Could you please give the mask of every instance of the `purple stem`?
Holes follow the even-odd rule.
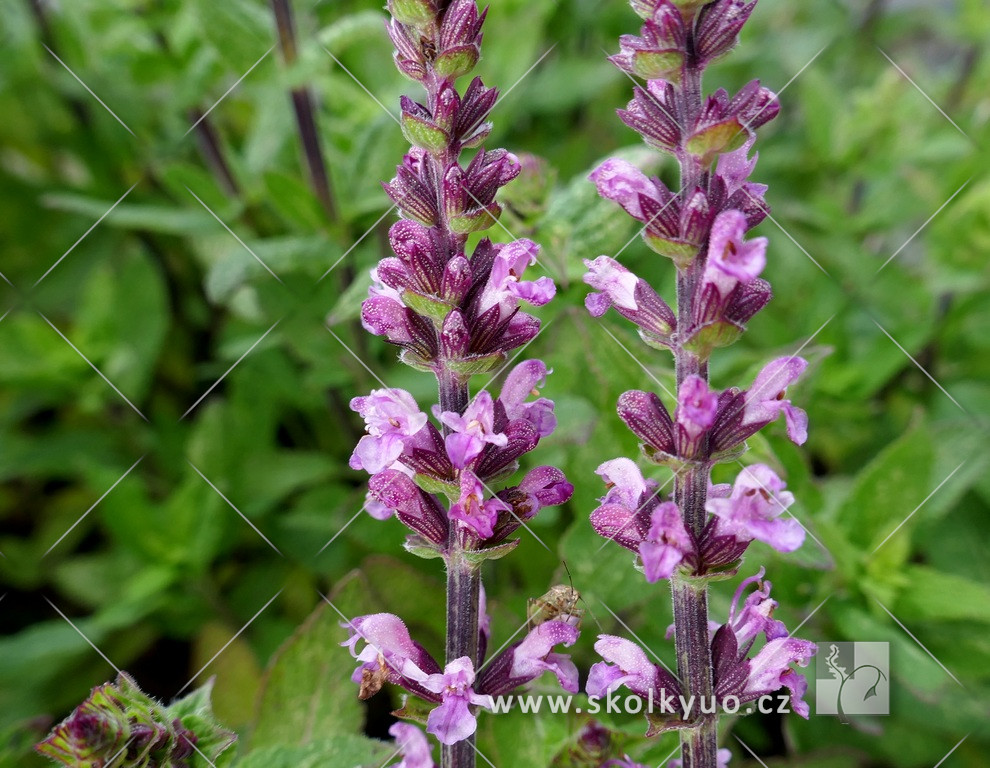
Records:
[[[290,93],[305,161],[308,169],[310,182],[317,197],[330,223],[334,225],[338,223],[338,214],[329,177],[320,143],[312,94],[304,85],[291,88]],[[281,52],[286,66],[291,67],[295,64],[298,56],[295,27],[291,7],[289,0],[270,0],[275,18]]]
[[[671,580],[678,673],[689,697],[694,696],[696,712],[703,701],[710,708],[713,697],[712,663],[708,632],[708,592],[706,582],[686,580],[676,575]],[[710,469],[709,465],[693,465],[685,469],[675,478],[674,497],[681,511],[686,527],[696,541],[700,539],[707,517],[706,506]],[[697,727],[681,730],[683,768],[717,768],[717,715],[702,715]],[[694,54],[693,36],[689,35],[682,87],[683,111],[687,125],[693,124],[702,107],[701,69]],[[704,270],[704,260],[700,255],[685,269],[677,271],[677,310],[679,327],[688,328],[692,318],[694,289]],[[679,158],[681,172],[681,198],[685,206],[698,186],[707,189],[710,174],[693,156],[682,152]],[[675,351],[675,365],[678,390],[688,376],[696,375],[708,382],[708,362],[678,345]]]
[[[479,623],[479,610],[481,579],[480,569],[466,560],[463,556],[456,525],[451,525],[448,543],[446,613],[446,663],[465,656],[473,660],[475,670],[481,665],[478,657]],[[440,410],[463,413],[469,403],[469,389],[466,381],[445,368],[438,373]],[[453,745],[442,747],[441,768],[472,768],[476,765],[475,736]],[[444,426],[445,434],[450,429]]]

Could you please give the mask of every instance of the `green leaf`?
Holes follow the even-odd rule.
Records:
[[[208,684],[212,690],[213,707],[220,720],[236,728],[248,724],[254,716],[253,703],[260,684],[261,671],[259,663],[251,646],[245,637],[237,635],[238,627],[232,627],[218,621],[212,621],[205,624],[195,638],[191,662],[194,669],[202,668],[211,662],[210,671],[214,676]],[[215,654],[222,648],[223,652],[214,659]]]
[[[730,346],[742,336],[743,329],[731,322],[712,322],[701,326],[690,338],[685,341],[685,347],[689,349],[702,359],[707,360],[714,348]]]
[[[684,54],[679,50],[673,49],[658,51],[636,51],[633,56],[633,66],[636,75],[644,79],[667,79],[673,82],[679,82],[681,69],[684,59]]]
[[[219,765],[228,762],[232,753],[224,754],[237,738],[235,734],[222,728],[213,713],[212,698],[214,679],[211,679],[188,695],[173,702],[166,710],[170,717],[180,719],[184,727],[193,731],[197,737],[196,747],[204,754],[194,754],[192,758],[192,768],[207,768],[211,763]],[[217,763],[223,753],[226,759],[222,763]]]
[[[216,221],[203,209],[181,208],[157,204],[132,204],[125,202],[117,206],[100,225],[131,230],[142,230],[167,234],[183,235],[214,231]],[[42,197],[42,204],[51,209],[77,213],[97,220],[105,214],[113,204],[113,200],[99,199],[71,193],[52,193]]]
[[[447,482],[427,474],[423,473],[417,473],[412,477],[417,486],[425,492],[430,494],[443,495],[450,499],[455,499],[459,497],[460,493],[460,486],[452,482]]]
[[[428,317],[437,324],[441,324],[453,308],[450,304],[436,298],[407,290],[402,292],[403,303],[418,314]]]
[[[707,127],[693,134],[688,140],[686,146],[687,151],[701,159],[702,165],[709,165],[719,154],[732,151],[742,146],[750,133],[739,123],[736,117]]]
[[[347,639],[348,632],[340,626],[342,617],[323,601],[273,657],[263,679],[255,725],[250,741],[252,754],[265,747],[302,747],[310,744],[316,738],[353,734],[360,731],[363,721],[363,713],[356,689],[349,679],[350,656],[339,644]],[[352,595],[362,589],[356,582],[350,582],[348,592]]]
[[[449,217],[448,223],[452,231],[458,234],[469,234],[483,231],[490,228],[497,223],[501,213],[501,208],[496,202],[485,208],[481,208],[461,214]]]
[[[434,705],[417,697],[406,694],[402,695],[402,706],[393,712],[395,716],[400,718],[414,721],[426,725],[429,713],[433,710]]]
[[[643,237],[645,242],[655,252],[672,260],[680,267],[685,267],[698,255],[699,246],[681,239],[664,237],[644,230]]]
[[[403,134],[411,144],[434,154],[438,154],[445,150],[450,140],[447,133],[430,121],[404,112],[401,122],[401,126]]]
[[[272,47],[273,21],[264,6],[245,0],[226,0],[220,3],[209,0],[194,0],[194,7],[200,23],[199,31],[228,65],[234,68],[233,79],[239,77]]]
[[[424,26],[429,24],[436,18],[436,11],[428,0],[393,0],[390,10],[393,17],[402,24],[413,26]]]
[[[382,42],[383,14],[376,10],[366,10],[346,15],[323,28],[318,34],[318,40],[322,46],[329,49],[339,56],[348,47],[371,43]]]
[[[479,57],[477,49],[472,45],[464,45],[442,52],[435,60],[433,64],[434,69],[440,76],[453,80],[470,72],[478,62]]]
[[[479,718],[479,749],[492,764],[499,766],[531,766],[541,768],[549,765],[555,756],[569,743],[577,718],[573,715],[550,715],[539,717],[514,709],[507,713]],[[485,765],[485,761],[479,759],[479,763]]]
[[[402,547],[408,552],[423,559],[440,559],[444,557],[444,554],[437,545],[416,534],[413,534],[406,537]]]
[[[469,551],[464,553],[464,557],[469,563],[477,565],[488,560],[495,560],[500,559],[508,554],[517,547],[521,540],[517,539],[485,549]]]
[[[892,612],[903,621],[917,620],[940,621],[973,621],[990,623],[990,587],[958,575],[946,573],[924,565],[909,565],[903,570],[905,581],[903,589]]]
[[[387,557],[372,557],[365,561],[360,570],[348,574],[329,597],[336,609],[324,600],[273,657],[265,674],[259,696],[256,721],[250,740],[251,755],[270,747],[308,747],[318,739],[343,739],[361,731],[364,719],[364,708],[357,695],[357,687],[349,679],[355,663],[346,648],[340,646],[350,635],[340,624],[345,620],[338,611],[348,618],[375,612],[393,612],[401,615],[419,641],[428,647],[424,633],[413,627],[419,607],[435,601],[435,596],[443,593],[440,585],[409,566]],[[389,585],[388,589],[379,593],[372,585]]]
[[[456,373],[466,376],[488,373],[498,369],[503,363],[506,356],[502,353],[494,353],[494,354],[478,356],[474,357],[448,361],[448,367]]]
[[[850,540],[862,549],[873,550],[922,503],[932,490],[931,468],[935,458],[930,436],[925,428],[919,427],[908,432],[881,451],[859,475],[850,495],[838,510],[838,520],[848,532]]]
[[[382,742],[352,734],[340,734],[330,739],[321,739],[302,746],[272,746],[254,750],[235,763],[236,768],[326,768],[337,766],[350,768],[354,766],[380,766],[393,754],[394,748]]]

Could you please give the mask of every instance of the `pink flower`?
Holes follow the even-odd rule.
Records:
[[[607,256],[600,256],[593,261],[583,260],[588,270],[582,280],[597,291],[588,294],[585,300],[586,309],[595,317],[602,317],[610,307],[639,327],[641,337],[651,346],[665,348],[670,346],[670,336],[677,324],[677,319],[669,306],[646,281],[639,278],[614,259]]]
[[[788,635],[788,633],[783,623],[772,618],[773,611],[778,605],[776,601],[770,598],[771,582],[762,580],[766,570],[762,566],[757,574],[743,581],[737,589],[730,607],[729,617],[727,624],[735,635],[740,648],[748,648],[759,634],[764,634],[769,641]],[[742,610],[737,613],[738,603],[745,590],[753,583],[758,583],[758,588],[747,596]]]
[[[529,471],[518,484],[518,489],[536,500],[536,509],[528,517],[532,517],[541,507],[554,506],[562,504],[569,500],[573,494],[574,487],[559,469],[549,466],[540,466]]]
[[[727,498],[712,498],[707,501],[706,510],[719,518],[718,535],[734,535],[737,541],[760,540],[782,552],[791,552],[800,547],[804,541],[805,533],[799,522],[792,518],[780,518],[781,514],[794,502],[794,495],[784,490],[785,484],[767,465],[757,464],[743,469],[737,477],[731,495]]]
[[[375,436],[393,433],[404,435],[413,435],[423,427],[427,420],[426,414],[419,410],[417,403],[409,392],[399,389],[381,389],[372,391],[369,396],[353,398],[349,406],[364,419],[368,433]]]
[[[589,673],[586,689],[587,695],[602,697],[623,685],[640,696],[647,697],[650,691],[655,689],[658,677],[656,665],[651,662],[641,647],[634,643],[618,636],[600,635],[594,647],[604,661],[594,664]]]
[[[627,458],[619,458],[602,463],[595,472],[604,480],[608,488],[606,495],[603,499],[603,503],[610,504],[619,504],[629,509],[634,510],[638,509],[643,495],[648,491],[648,484],[635,462]]]
[[[579,635],[578,628],[562,621],[549,621],[538,625],[513,650],[511,667],[509,673],[511,679],[525,681],[536,679],[546,671],[552,671],[556,676],[562,688],[570,693],[577,693],[579,677],[577,668],[568,655],[551,652],[553,647],[559,643],[569,647],[575,643]]]
[[[669,578],[680,563],[695,552],[694,542],[684,525],[679,509],[673,502],[661,502],[658,497],[656,481],[646,481],[638,467],[630,458],[620,458],[602,464],[597,471],[609,486],[600,506],[591,514],[591,523],[598,534],[639,555],[647,581],[653,583],[664,578]]]
[[[596,532],[601,536],[639,554],[641,545],[647,538],[651,525],[651,510],[659,504],[655,497],[656,483],[644,479],[637,465],[630,458],[620,458],[603,463],[596,471],[609,486],[605,496],[600,499],[601,505],[591,513],[590,521]]]
[[[566,621],[555,620],[545,622],[534,627],[523,640],[515,643],[502,651],[485,664],[476,688],[490,696],[504,695],[550,671],[554,673],[563,688],[572,693],[578,692],[578,670],[568,655],[553,652],[556,645],[572,646],[579,637],[579,629]]]
[[[617,405],[618,415],[635,435],[642,440],[645,447],[657,452],[669,454],[676,454],[675,431],[671,417],[660,399],[655,393],[634,390],[623,393],[619,398]]]
[[[369,491],[365,499],[364,510],[372,517],[380,521],[388,520],[394,515],[395,510],[376,500]]]
[[[646,538],[639,546],[639,552],[643,563],[646,579],[651,584],[661,579],[669,578],[685,556],[693,551],[693,543],[684,525],[677,505],[672,502],[665,502],[656,507],[651,516],[651,525]]]
[[[590,293],[586,300],[586,305],[590,313],[596,317],[602,316],[611,305],[623,310],[638,310],[635,294],[639,278],[615,260],[606,256],[600,256],[593,261],[585,260],[584,263],[588,270],[583,279],[585,283],[601,293]]]
[[[737,192],[742,189],[755,168],[759,156],[757,152],[749,159],[749,153],[755,139],[751,138],[745,145],[737,150],[719,155],[716,166],[716,175],[724,181],[726,189],[726,197],[730,198]]]
[[[430,712],[427,722],[427,732],[434,735],[442,744],[451,745],[467,739],[476,731],[477,725],[476,717],[470,709],[471,705],[478,705],[489,709],[493,706],[491,697],[476,694],[472,688],[475,678],[475,674],[472,662],[468,657],[461,657],[448,663],[443,672],[431,675],[422,681],[423,688],[440,696],[441,704]]]
[[[520,239],[504,245],[494,246],[498,249],[492,266],[490,276],[481,298],[478,310],[479,314],[484,312],[492,306],[499,305],[506,310],[504,314],[510,313],[520,299],[534,306],[541,306],[547,303],[554,297],[556,289],[552,279],[544,275],[535,281],[523,281],[521,278],[526,268],[536,263],[540,247],[528,239]]]
[[[349,649],[353,657],[361,663],[352,676],[352,682],[362,683],[366,671],[372,675],[384,675],[394,681],[404,680],[422,683],[437,665],[417,643],[412,640],[404,623],[395,614],[381,613],[354,618],[343,625],[350,633],[349,639],[341,644]],[[361,640],[366,644],[359,653],[356,646]]]
[[[744,240],[748,225],[745,214],[737,210],[728,210],[719,214],[712,226],[709,244],[708,256],[704,276],[705,282],[714,283],[724,298],[739,282],[747,283],[757,278],[763,270],[766,264],[767,239],[762,237],[748,241]]]
[[[414,398],[407,391],[398,389],[373,390],[369,396],[354,398],[350,404],[351,409],[359,413],[365,421],[367,433],[358,443],[350,460],[350,466],[355,469],[363,469],[373,474],[391,466],[401,455],[408,438],[414,437],[427,423],[427,415],[420,411]]]
[[[727,768],[732,756],[730,749],[722,748],[717,750],[717,764],[716,768]],[[670,761],[667,766],[667,768],[683,768],[683,760],[678,758]]]
[[[472,530],[482,540],[490,538],[494,533],[494,526],[497,521],[499,511],[508,511],[508,506],[498,498],[484,500],[485,488],[478,478],[468,470],[461,470],[461,494],[459,500],[449,509],[449,517],[460,522]]]
[[[435,497],[419,488],[407,472],[396,469],[387,469],[373,476],[369,482],[370,496],[383,507],[394,512],[402,523],[434,544],[445,546],[448,538],[449,522],[446,512]]]
[[[393,768],[435,768],[435,764],[432,758],[432,751],[426,737],[418,727],[404,722],[396,722],[389,729],[389,734],[395,738],[403,759]]]
[[[392,343],[402,345],[410,343],[414,341],[408,310],[400,301],[385,292],[375,293],[362,303],[361,319],[363,327],[369,332],[375,335],[383,336]]]
[[[817,652],[817,646],[812,642],[787,636],[769,641],[750,661],[750,671],[744,690],[745,698],[756,698],[784,687],[788,688],[791,694],[789,703],[796,713],[806,719],[809,715],[809,707],[803,700],[803,696],[807,689],[807,683],[804,677],[790,668],[790,664],[795,663],[803,667],[807,666],[809,661]]]
[[[651,691],[656,698],[681,694],[680,686],[671,674],[661,667],[651,662],[640,646],[621,637],[601,634],[594,647],[604,661],[594,664],[590,670],[586,686],[586,693],[590,696],[603,697],[623,685],[639,697],[648,698]]]
[[[685,379],[678,391],[678,404],[675,414],[676,422],[683,428],[689,439],[694,440],[710,428],[714,422],[718,404],[718,395],[710,390],[706,381],[700,377],[692,375]]]
[[[650,217],[645,214],[639,199],[643,196],[659,205],[663,204],[655,184],[641,171],[629,162],[616,158],[611,158],[600,165],[589,177],[596,185],[600,196],[618,203],[634,218],[645,223]]]
[[[545,398],[539,398],[532,402],[525,402],[531,396],[539,396],[538,388],[545,385],[547,375],[551,372],[543,361],[535,359],[525,361],[515,366],[507,376],[499,397],[509,420],[524,419],[533,425],[541,438],[550,435],[556,427],[557,420],[554,414],[554,402]]]
[[[743,703],[757,699],[785,687],[791,691],[791,704],[795,712],[807,719],[809,710],[803,698],[807,685],[803,677],[789,667],[792,663],[804,667],[817,651],[817,645],[791,636],[781,622],[772,619],[771,614],[777,603],[769,598],[771,584],[761,581],[764,572],[762,568],[759,573],[741,584],[733,600],[728,623],[716,630],[711,644],[716,695],[722,699],[733,696]],[[746,600],[743,610],[737,614],[738,600],[745,589],[755,581],[760,585]],[[751,658],[746,658],[760,633],[764,635],[768,642]]]
[[[791,404],[789,400],[784,399],[786,388],[800,377],[807,367],[807,361],[801,358],[792,356],[787,358],[779,358],[768,363],[756,378],[746,395],[746,400],[742,424],[765,423],[773,421],[782,413],[784,414],[789,438],[799,446],[807,440],[808,417],[805,411]]]
[[[480,455],[486,444],[504,447],[508,439],[505,434],[494,430],[494,405],[491,395],[485,390],[481,390],[475,397],[462,415],[455,412],[444,412],[439,415],[439,420],[454,431],[445,440],[448,454],[455,468],[463,469]]]

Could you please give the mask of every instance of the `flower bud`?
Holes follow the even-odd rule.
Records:
[[[642,135],[648,145],[664,152],[672,152],[679,146],[682,137],[680,113],[673,84],[662,80],[652,80],[647,83],[647,90],[637,87],[634,98],[628,105],[626,110],[620,110],[618,114],[624,123]]]
[[[703,8],[699,14],[695,33],[696,51],[701,61],[706,63],[725,54],[733,48],[737,41],[739,32],[750,16],[756,5],[756,0],[720,0]]]
[[[423,82],[427,79],[426,60],[418,33],[415,29],[400,23],[393,19],[387,23],[386,30],[395,48],[393,59],[396,66],[402,74],[417,82]]]
[[[467,259],[463,256],[459,255],[450,260],[444,269],[441,284],[441,299],[455,305],[459,305],[471,288],[473,277],[473,272]]]
[[[441,26],[437,43],[438,52],[433,64],[433,69],[440,77],[453,80],[470,72],[476,65],[480,58],[481,30],[487,10],[479,14],[475,0],[455,0],[446,10]]]
[[[458,310],[453,310],[447,316],[443,323],[440,336],[441,342],[441,351],[444,359],[460,359],[466,357],[469,353],[471,337],[462,313]]]
[[[437,13],[437,9],[433,0],[388,0],[387,9],[390,15],[401,24],[417,27],[424,27],[435,21]]]

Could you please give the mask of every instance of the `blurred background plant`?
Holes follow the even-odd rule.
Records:
[[[412,87],[395,74],[377,0],[295,3],[294,36],[262,0],[0,1],[4,24],[0,60],[0,218],[4,222],[0,293],[0,765],[44,765],[30,747],[95,686],[127,668],[146,692],[168,701],[190,680],[215,676],[214,709],[221,722],[242,732],[240,765],[382,763],[391,751],[353,734],[386,738],[388,701],[358,707],[336,615],[320,593],[349,615],[400,606],[418,638],[440,648],[443,628],[428,567],[398,553],[402,532],[363,513],[362,477],[346,465],[360,426],[345,404],[383,381],[425,397],[428,383],[398,365],[390,348],[356,329],[358,310],[393,214],[381,187],[406,145],[386,106]],[[782,94],[783,115],[765,131],[757,180],[770,185],[769,274],[780,295],[715,367],[712,383],[744,379],[773,353],[801,352],[818,369],[792,397],[809,411],[814,430],[800,453],[777,432],[753,443],[750,455],[783,471],[812,538],[800,554],[765,552],[786,623],[812,640],[877,640],[891,643],[891,716],[841,724],[834,717],[726,719],[736,764],[932,767],[968,734],[944,765],[983,766],[990,743],[990,565],[985,553],[990,495],[990,259],[990,17],[982,0],[931,3],[761,0],[737,53],[713,71],[713,83],[735,88],[757,75]],[[652,281],[671,266],[651,256],[624,215],[598,196],[584,177],[597,161],[623,147],[638,161],[646,157],[614,115],[630,86],[603,58],[636,19],[621,0],[498,0],[490,12],[481,75],[506,87],[491,143],[535,155],[506,194],[500,241],[527,235],[544,244],[544,263],[563,290],[542,314],[546,328],[527,351],[556,369],[544,394],[556,400],[561,425],[541,455],[577,485],[572,503],[536,518],[520,549],[488,582],[499,646],[525,619],[527,601],[570,574],[589,611],[575,658],[587,669],[596,632],[632,630],[671,665],[674,648],[655,631],[668,622],[643,612],[655,603],[618,548],[603,547],[586,520],[601,490],[593,468],[636,447],[613,411],[619,393],[672,380],[664,355],[643,355],[623,322],[586,315],[581,259],[628,249],[624,261]],[[494,765],[548,765],[575,738],[580,718],[510,714],[485,719],[478,746]],[[615,749],[654,765],[676,748],[675,736],[643,743],[641,719],[611,717]],[[724,585],[712,610],[722,614],[733,585]],[[674,184],[671,163],[654,171]]]

